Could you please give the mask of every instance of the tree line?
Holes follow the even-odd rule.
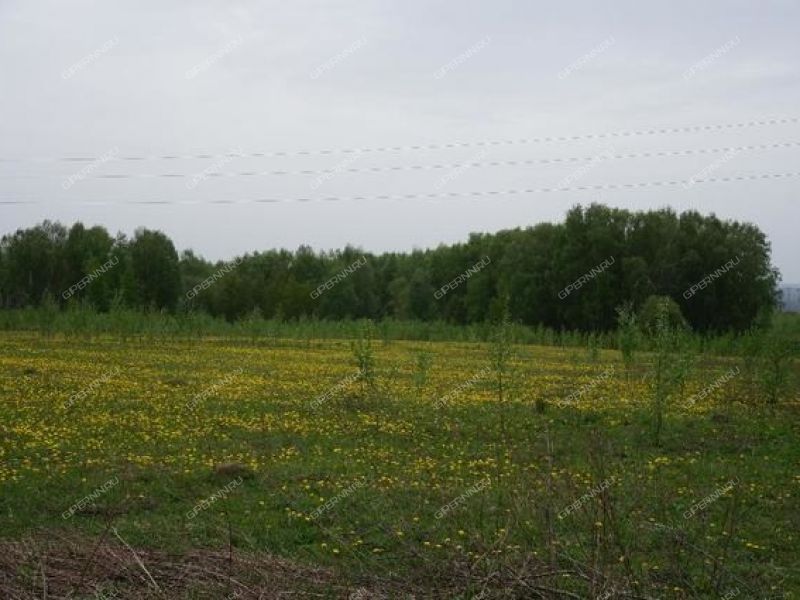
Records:
[[[461,324],[484,322],[506,315],[517,322],[556,329],[607,330],[615,328],[619,306],[641,308],[653,295],[673,298],[687,322],[699,331],[743,331],[776,308],[778,273],[771,265],[769,240],[756,226],[689,211],[678,214],[670,209],[634,212],[595,204],[571,208],[562,223],[546,223],[489,234],[471,234],[466,242],[403,253],[372,254],[349,246],[339,250],[316,252],[309,247],[249,253],[227,262],[209,262],[188,249],[179,254],[170,239],[162,232],[138,228],[131,237],[110,235],[106,228],[76,223],[70,227],[50,221],[3,236],[0,242],[0,306],[5,308],[82,303],[104,312],[118,307],[165,311],[201,311],[230,320],[258,316],[269,319],[411,319]]]

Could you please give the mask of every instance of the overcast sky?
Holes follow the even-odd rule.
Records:
[[[363,0],[267,2],[62,1],[0,0],[0,203],[0,235],[48,219],[104,225],[114,233],[142,226],[164,230],[180,249],[191,248],[210,259],[225,259],[247,251],[304,245],[328,249],[351,243],[371,251],[412,249],[465,239],[470,231],[490,231],[562,219],[569,206],[594,202],[636,209],[669,206],[755,222],[773,241],[773,260],[787,282],[800,283],[800,177],[760,178],[800,170],[800,1],[771,1],[569,2],[430,0],[376,1]],[[617,132],[638,132],[627,136],[591,136]],[[741,176],[746,180],[692,182]],[[518,190],[525,193],[470,195]]]

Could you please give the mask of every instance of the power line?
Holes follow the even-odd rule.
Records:
[[[306,150],[216,154],[212,153],[121,156],[102,157],[102,161],[182,160],[189,159],[236,158],[256,158],[365,153],[376,153],[406,151],[433,150],[473,147],[484,147],[532,144],[635,137],[665,134],[728,130],[796,123],[800,122],[800,118],[790,118],[758,120],[735,123],[659,128],[629,131],[622,131],[564,136],[549,136],[504,140],[489,140],[428,144],[355,148],[313,149]],[[59,157],[36,157],[32,158],[10,157],[0,157],[0,162],[93,162],[101,159],[101,157],[77,156],[63,156]]]
[[[539,164],[551,164],[662,157],[700,155],[799,147],[800,141],[785,142],[728,147],[644,152],[573,157],[561,157],[517,160],[481,161],[445,164],[447,163],[363,167],[352,167],[312,170],[287,170],[220,172],[206,172],[183,174],[166,173],[158,174],[131,174],[123,173],[95,175],[91,178],[98,179],[173,178],[267,176],[302,175],[331,175],[339,173],[371,173],[405,171],[423,171],[468,168],[479,168],[511,166],[527,166]]]
[[[187,205],[210,204],[251,204],[274,203],[300,203],[354,201],[399,200],[429,199],[463,197],[479,197],[564,192],[610,190],[626,190],[654,187],[668,187],[683,186],[687,188],[700,184],[791,178],[800,176],[800,172],[786,172],[718,177],[713,177],[628,183],[617,183],[579,186],[480,191],[443,192],[341,197],[293,198],[270,198],[235,200],[200,200],[184,201],[162,200],[124,200],[116,202],[81,202],[81,204],[100,205],[119,204],[156,205],[182,204]],[[0,201],[0,204],[44,204],[39,201]]]
[[[369,173],[401,171],[422,171],[467,168],[480,168],[504,166],[527,166],[539,164],[563,164],[594,161],[685,156],[792,148],[800,146],[800,140],[776,143],[710,148],[652,151],[616,154],[598,154],[591,156],[557,157],[532,159],[464,162],[460,163],[445,163],[360,167],[346,167],[314,170],[310,169],[292,170],[208,172],[204,171],[196,173],[116,173],[93,175],[91,179],[185,178],[264,176],[331,175],[339,173]],[[14,174],[0,174],[0,178],[38,178],[42,175]]]

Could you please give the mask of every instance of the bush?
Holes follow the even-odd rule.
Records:
[[[654,336],[658,334],[663,322],[664,325],[670,329],[688,329],[688,324],[677,303],[671,298],[667,296],[661,296],[651,295],[646,300],[640,309],[638,318],[642,330],[649,335]]]

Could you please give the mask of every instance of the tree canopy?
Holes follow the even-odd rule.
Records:
[[[639,212],[594,205],[570,209],[563,223],[547,223],[490,234],[472,234],[466,242],[404,253],[371,254],[352,247],[319,253],[304,245],[293,251],[275,249],[245,255],[228,262],[212,263],[187,250],[178,255],[172,241],[161,232],[138,228],[131,240],[121,234],[113,237],[102,227],[76,223],[70,228],[48,221],[4,236],[0,242],[0,307],[16,308],[56,301],[62,306],[83,301],[104,312],[115,305],[169,311],[196,310],[233,320],[257,314],[265,318],[398,318],[469,323],[490,320],[506,308],[514,321],[559,329],[610,330],[616,325],[616,308],[628,302],[638,309],[652,296],[671,297],[693,330],[745,330],[776,306],[777,271],[770,264],[770,243],[756,226],[689,211],[679,214],[669,209]]]

